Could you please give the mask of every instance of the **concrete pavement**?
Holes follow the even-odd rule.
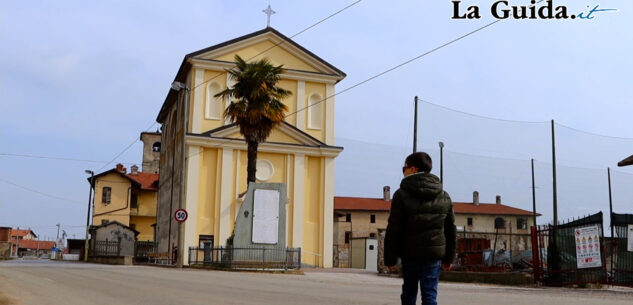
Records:
[[[385,277],[364,273],[307,272],[303,275],[233,272],[186,269],[182,270],[144,266],[116,266],[89,264],[77,262],[29,261],[0,261],[0,294],[8,297],[16,304],[56,304],[70,305],[101,304],[105,305],[120,304],[310,304],[399,304],[401,279]],[[560,305],[631,304],[633,293],[626,289],[620,292],[545,288],[540,289],[464,284],[440,283],[440,304],[487,304],[538,305],[551,304]]]

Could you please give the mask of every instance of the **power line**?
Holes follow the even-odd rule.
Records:
[[[3,182],[25,190],[45,196],[51,198],[59,200],[64,201],[81,204],[81,205],[85,204],[84,202],[74,201],[76,200],[61,197],[54,195],[53,195],[38,191],[22,185],[14,183],[10,181],[0,178],[0,182]]]
[[[371,77],[353,85],[312,104],[302,108],[285,116],[287,117],[291,116],[309,108],[317,105],[331,98],[355,88],[388,73],[408,64],[416,60],[432,53],[458,41],[480,31],[497,23],[503,20],[502,19],[498,19],[463,35],[432,49],[410,59],[402,63],[390,68]]]
[[[99,172],[108,165],[110,164],[120,156],[128,150],[138,141],[138,137],[134,137],[136,138],[122,151],[113,158],[113,159],[106,163],[100,168],[95,172]],[[145,133],[146,132],[153,128],[153,127],[157,122],[154,121],[149,127],[145,129]]]
[[[20,154],[8,153],[0,153],[0,156],[19,157],[28,158],[45,159],[49,159],[67,161],[87,162],[94,163],[104,163],[109,161],[96,160],[80,159],[61,157],[57,157],[41,155]],[[126,164],[135,164],[137,163],[131,162],[121,162],[119,163]]]

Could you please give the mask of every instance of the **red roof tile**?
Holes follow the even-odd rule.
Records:
[[[48,241],[28,240],[21,240],[18,242],[14,242],[15,245],[17,243],[20,249],[35,249],[50,250],[56,243],[53,241]],[[39,243],[39,248],[38,246]]]
[[[139,172],[136,174],[132,174],[130,173],[126,175],[129,178],[135,181],[141,185],[141,189],[144,190],[151,190],[156,191],[159,177],[159,174]]]
[[[501,204],[491,204],[483,203],[476,205],[469,203],[453,202],[453,209],[455,214],[476,214],[499,215],[532,215],[531,211],[524,210],[517,208]],[[374,211],[389,211],[391,206],[391,201],[385,201],[381,198],[340,197],[334,197],[334,210],[351,210]],[[538,216],[542,215],[537,213]]]
[[[480,203],[479,205],[475,205],[472,203],[466,203],[454,202],[453,207],[454,213],[459,214],[478,214],[501,215],[534,215],[531,211],[524,210],[501,204],[492,204]],[[537,217],[541,215],[537,213]]]
[[[381,198],[369,198],[347,197],[334,197],[334,210],[353,210],[376,211],[389,211],[391,206],[391,201],[386,201]]]
[[[12,229],[11,232],[11,237],[23,237],[29,234],[30,231],[34,236],[38,237],[32,232],[33,231],[29,229],[23,230],[18,230]]]

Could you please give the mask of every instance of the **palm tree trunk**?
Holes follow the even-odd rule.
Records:
[[[248,149],[247,160],[247,186],[249,182],[256,182],[256,167],[258,143],[257,141],[247,141]]]

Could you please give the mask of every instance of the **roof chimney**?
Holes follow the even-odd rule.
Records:
[[[390,186],[384,186],[383,189],[383,200],[389,202],[391,198],[390,191]]]
[[[131,168],[131,174],[133,175],[137,175],[138,173],[138,166],[136,165],[132,165]]]
[[[119,162],[116,166],[116,170],[124,174],[126,173],[126,168],[120,163]]]
[[[501,197],[502,196],[498,195],[496,197],[496,204],[500,205],[501,203]]]
[[[474,191],[473,194],[473,204],[477,206],[479,205],[479,195],[478,191]]]

